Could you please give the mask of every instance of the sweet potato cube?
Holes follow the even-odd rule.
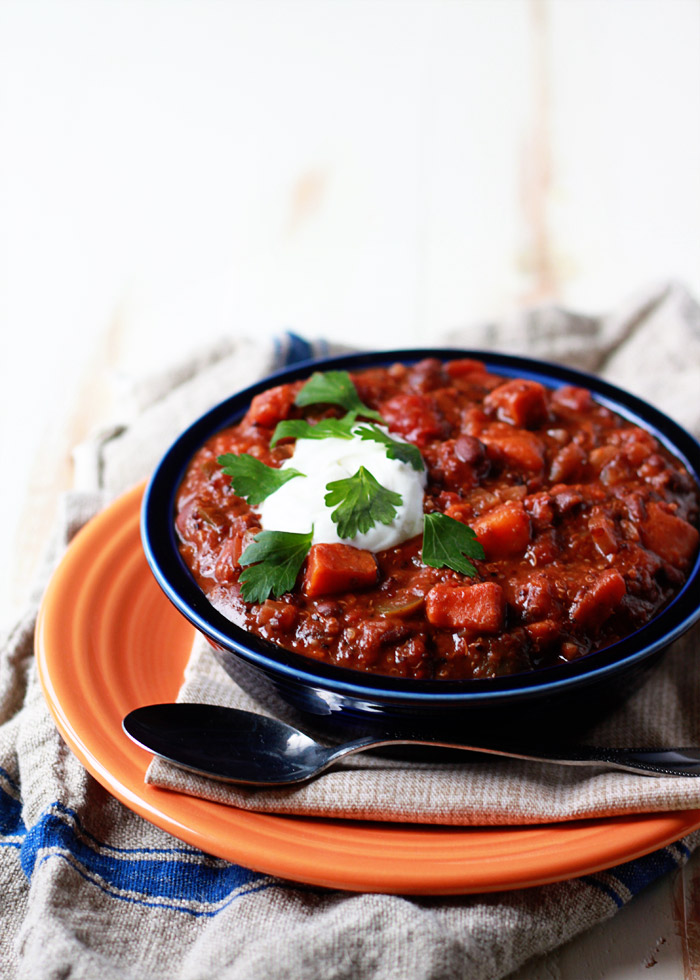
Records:
[[[518,556],[524,552],[530,542],[530,519],[521,501],[506,501],[470,523],[485,552],[486,561]]]
[[[532,428],[546,420],[548,414],[545,387],[538,382],[526,379],[518,379],[504,383],[490,392],[484,400],[484,408],[495,410],[498,419],[520,428]]]
[[[312,597],[372,587],[377,582],[378,571],[375,557],[370,551],[358,549],[342,543],[321,543],[311,547],[308,558],[303,583],[303,591],[307,596]]]
[[[620,573],[613,569],[607,569],[602,572],[592,585],[586,587],[579,595],[571,607],[571,616],[574,621],[586,627],[595,629],[604,623],[618,606],[626,592],[626,585],[624,579]]]
[[[641,525],[642,540],[645,546],[664,560],[679,568],[685,568],[697,550],[700,535],[697,529],[683,519],[668,512],[655,502],[650,502],[647,507],[647,518]]]
[[[503,589],[497,582],[478,582],[470,585],[456,586],[446,583],[438,583],[426,595],[426,615],[429,622],[434,626],[450,628],[465,628],[480,633],[497,633],[504,625],[506,604]]]

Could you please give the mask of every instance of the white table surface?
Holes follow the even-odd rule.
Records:
[[[121,417],[120,394],[129,381],[182,358],[206,341],[233,333],[268,337],[285,329],[366,346],[429,345],[435,332],[547,301],[592,314],[615,307],[640,287],[669,278],[679,279],[700,297],[700,0],[192,0],[90,0],[3,0],[0,7],[0,316],[4,346],[0,366],[0,419],[4,477],[0,482],[0,623],[8,625],[26,597],[62,489],[72,485],[70,449],[96,427]],[[687,980],[700,976],[700,858],[661,882],[604,925],[518,974],[518,980]]]

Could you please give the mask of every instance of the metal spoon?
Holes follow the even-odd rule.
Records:
[[[124,732],[134,741],[158,756],[186,770],[225,781],[267,787],[294,785],[311,779],[348,756],[368,749],[397,745],[420,745],[462,750],[467,752],[564,765],[591,766],[659,776],[700,776],[700,748],[638,749],[613,749],[582,746],[558,751],[521,751],[500,747],[467,745],[420,737],[391,736],[362,738],[334,747],[324,747],[307,735],[276,719],[236,709],[203,704],[172,703],[143,706],[131,712],[123,719]]]

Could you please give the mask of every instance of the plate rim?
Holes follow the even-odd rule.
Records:
[[[148,785],[142,780],[151,755],[133,743],[103,715],[105,691],[94,691],[98,719],[91,715],[89,725],[66,690],[73,668],[87,668],[86,651],[74,643],[61,646],[57,634],[67,619],[75,630],[76,604],[98,582],[103,585],[104,570],[75,579],[76,569],[92,565],[96,552],[123,547],[153,592],[148,601],[159,606],[160,615],[190,638],[178,653],[178,665],[164,681],[173,700],[182,678],[173,675],[185,665],[194,631],[159,588],[147,564],[137,527],[145,483],[141,483],[117,497],[78,532],[53,572],[41,602],[35,634],[35,651],[40,683],[59,732],[77,758],[105,789],[138,815],[182,841],[254,871],[309,885],[359,892],[425,895],[454,895],[505,891],[557,882],[607,869],[664,847],[700,827],[700,809],[637,814],[535,825],[483,827],[356,821],[267,813],[241,809]],[[505,868],[468,852],[485,849],[508,857]],[[117,745],[117,761],[104,751],[104,739],[112,751]],[[400,852],[410,847],[411,861]],[[123,588],[129,588],[128,568]]]

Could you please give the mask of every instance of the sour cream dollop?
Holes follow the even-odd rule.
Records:
[[[423,501],[426,478],[425,470],[417,471],[409,464],[386,456],[386,446],[355,436],[349,440],[337,438],[297,439],[293,455],[280,468],[295,468],[306,476],[291,479],[264,500],[258,507],[262,529],[301,533],[308,533],[313,526],[313,544],[341,542],[362,549],[378,552],[395,546],[421,533],[423,520]],[[354,476],[362,465],[382,486],[401,495],[402,501],[391,524],[377,523],[367,531],[350,538],[340,538],[330,515],[335,508],[326,506],[325,499],[327,483]],[[395,442],[406,442],[396,435],[390,434]]]

